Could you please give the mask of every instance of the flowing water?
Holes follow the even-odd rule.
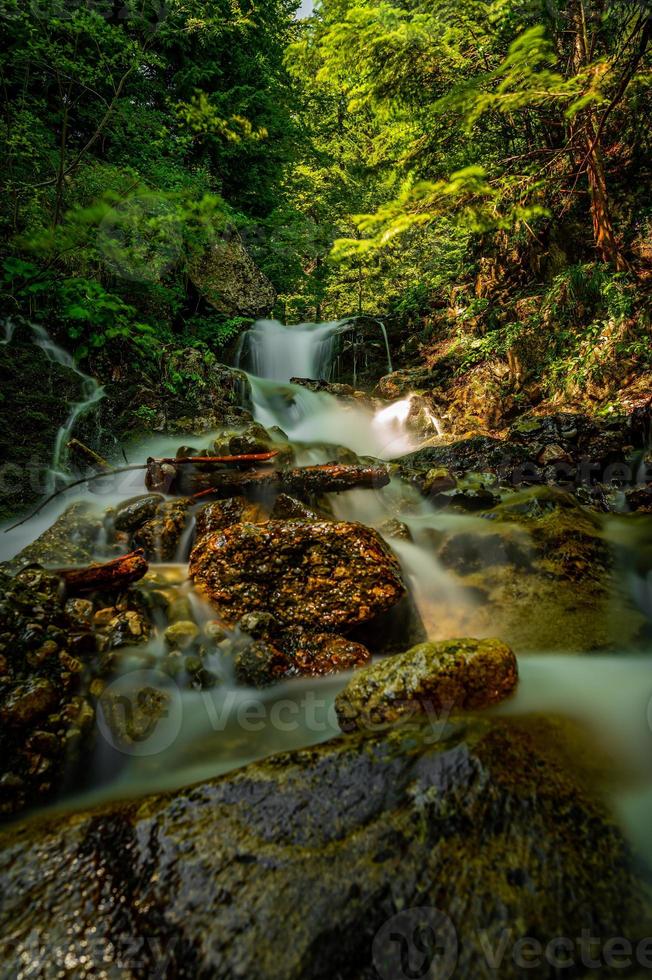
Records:
[[[75,374],[80,379],[81,397],[78,401],[70,403],[67,418],[57,432],[46,488],[47,492],[52,492],[56,487],[69,481],[66,470],[68,452],[67,447],[76,425],[80,418],[93,410],[104,396],[104,388],[97,381],[80,370],[70,354],[54,342],[44,327],[38,324],[28,323],[32,335],[34,344],[42,350],[50,362],[59,364]],[[16,321],[6,320],[4,326],[5,335],[0,344],[10,344],[14,336],[17,326]]]
[[[260,693],[234,686],[228,658],[221,656],[218,646],[209,663],[222,682],[211,691],[184,691],[150,670],[150,682],[167,683],[173,704],[153,752],[132,752],[127,759],[108,737],[100,741],[84,802],[179,786],[225,772],[273,752],[313,744],[332,737],[338,732],[333,699],[349,678],[344,674],[322,679],[292,680]],[[648,657],[625,651],[617,656],[539,651],[519,656],[520,684],[514,699],[492,710],[497,714],[556,714],[578,721],[589,735],[602,771],[602,790],[611,796],[616,811],[635,843],[652,860],[652,837],[648,829],[652,800],[652,686]],[[410,397],[388,406],[344,400],[289,382],[292,377],[328,378],[335,340],[343,322],[287,328],[272,321],[260,321],[242,341],[240,362],[249,365],[254,415],[264,426],[279,426],[296,446],[300,463],[330,460],[334,445],[362,454],[391,460],[415,448],[420,438],[409,428]],[[359,521],[381,529],[388,518],[403,520],[411,532],[411,540],[387,539],[400,561],[414,601],[431,639],[458,635],[479,599],[462,588],[436,558],[432,538],[450,529],[462,529],[479,543],[494,528],[482,518],[438,511],[396,477],[381,490],[354,490],[331,497],[336,518]],[[107,507],[142,491],[142,474],[130,472],[113,481],[101,496],[69,490],[29,523],[4,537],[3,557],[14,554],[46,528],[72,499],[90,499]],[[190,590],[185,564],[157,567],[179,593],[191,597],[194,617],[200,624],[214,615]],[[142,447],[142,455],[173,455],[179,439],[159,437]],[[649,602],[649,585],[631,575],[641,603]],[[178,560],[185,563],[192,539],[191,527],[180,544]],[[614,522],[613,539],[622,543],[632,530]],[[163,654],[163,640],[157,639],[147,649],[155,661]],[[35,338],[51,356],[60,356],[37,331]],[[67,433],[80,413],[72,406]],[[435,418],[432,425],[446,438]]]

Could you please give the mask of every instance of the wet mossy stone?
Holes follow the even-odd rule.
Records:
[[[479,709],[501,701],[514,692],[518,679],[517,660],[510,648],[497,639],[462,639],[422,643],[403,653],[389,657],[356,671],[346,687],[336,698],[336,711],[341,730],[368,729],[373,726],[396,723],[420,713],[439,716],[443,710],[446,714],[465,709]]]
[[[401,470],[407,476],[420,472],[425,473],[434,468],[443,467],[455,475],[471,472],[497,472],[505,481],[514,478],[521,480],[526,474],[521,475],[520,470],[528,461],[532,462],[526,447],[487,436],[478,435],[445,445],[424,447],[395,461],[400,464]]]
[[[378,976],[379,932],[399,911],[435,907],[449,919],[456,933],[455,978],[523,978],[523,970],[514,962],[513,943],[528,936],[545,945],[556,936],[626,937],[632,944],[651,934],[649,881],[572,755],[565,726],[544,720],[470,719],[437,740],[429,727],[373,736],[347,736],[317,747],[275,757],[189,789],[66,816],[62,813],[6,831],[0,838],[0,973],[18,977],[27,960],[34,975],[49,980],[61,975],[63,964],[80,964],[76,976],[165,976],[261,980],[323,980],[334,977],[369,980]],[[507,932],[509,943],[498,974],[486,951],[499,949]],[[553,976],[546,962],[527,976]]]

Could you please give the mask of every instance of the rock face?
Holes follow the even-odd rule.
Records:
[[[119,436],[129,435],[134,432],[165,432],[185,435],[206,433],[225,426],[238,427],[251,422],[252,416],[243,406],[248,403],[250,396],[249,383],[244,373],[219,362],[212,352],[195,348],[179,348],[175,346],[162,346],[156,370],[144,367],[135,378],[129,375],[124,380],[109,382],[105,385],[107,397],[99,404],[103,427]]]
[[[92,560],[94,547],[100,534],[102,525],[101,520],[86,503],[76,503],[69,506],[57,520],[33,542],[25,548],[13,559],[8,563],[11,567],[16,568],[32,564],[53,565],[63,566],[68,565],[88,564]]]
[[[226,980],[394,979],[406,974],[382,968],[397,950],[389,935],[397,913],[415,910],[403,925],[413,932],[423,909],[436,908],[445,917],[447,944],[439,953],[455,971],[445,975],[482,980],[524,977],[512,944],[528,936],[546,946],[555,936],[625,937],[634,944],[650,933],[649,891],[621,834],[569,764],[564,730],[551,722],[468,722],[435,743],[429,730],[343,738],[318,747],[278,757],[191,789],[69,816],[62,815],[5,832],[0,839],[0,973],[20,977],[27,961],[33,976],[53,980],[66,971],[80,980],[100,976],[124,980],[158,976]],[[529,976],[548,977],[554,973],[544,960]],[[487,952],[499,950],[504,949],[499,971]]]
[[[496,639],[477,640],[460,639],[433,643],[422,643],[403,653],[385,659],[356,672],[345,689],[336,698],[336,709],[339,723],[343,731],[368,728],[373,725],[391,724],[420,712],[439,714],[443,711],[476,710],[501,701],[515,690],[518,678],[516,659],[510,648]]]
[[[268,611],[285,627],[297,626],[322,631],[343,631],[365,622],[394,605],[404,593],[398,563],[375,531],[357,523],[293,520],[289,521],[271,521],[264,525],[241,523],[202,539],[191,553],[190,572],[197,586],[229,623],[234,624],[247,612]]]
[[[219,312],[229,316],[238,316],[256,318],[270,313],[276,298],[274,287],[264,274],[255,264],[240,241],[234,239],[229,242],[217,244],[194,266],[190,273],[192,281],[207,301]]]

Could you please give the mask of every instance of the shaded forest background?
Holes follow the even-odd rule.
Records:
[[[322,0],[311,18],[296,19],[296,0],[1,0],[0,15],[7,40],[0,58],[2,113],[0,302],[2,314],[41,322],[72,351],[81,367],[105,380],[156,368],[162,349],[194,347],[199,356],[223,358],[239,332],[258,314],[273,313],[288,323],[364,314],[386,319],[400,367],[427,370],[466,400],[468,419],[497,426],[505,414],[548,401],[590,405],[603,412],[649,388],[652,359],[649,298],[652,280],[651,109],[652,6],[644,0],[435,0],[407,2]],[[244,277],[250,289],[229,289],[226,277]],[[170,375],[170,390],[189,379]]]

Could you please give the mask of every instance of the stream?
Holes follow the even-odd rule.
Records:
[[[339,733],[333,699],[346,684],[351,674],[289,680],[262,691],[235,686],[228,659],[218,649],[207,658],[220,683],[209,690],[187,690],[162,677],[155,664],[165,653],[160,634],[135,652],[134,665],[150,684],[163,684],[171,698],[169,711],[153,739],[125,754],[114,743],[100,713],[97,721],[102,734],[81,784],[59,806],[76,807],[199,782],[277,752],[321,743]],[[516,695],[490,711],[507,715],[558,715],[577,721],[590,737],[601,791],[608,795],[623,827],[640,852],[652,861],[652,711],[649,655],[637,648],[609,654],[578,653],[571,648],[551,652],[532,635],[526,653],[518,650],[520,681]],[[391,461],[418,448],[425,441],[408,426],[411,397],[380,407],[361,401],[358,405],[290,381],[294,378],[328,379],[335,355],[334,340],[345,322],[287,328],[273,321],[260,321],[242,340],[237,362],[248,375],[255,419],[267,428],[279,427],[295,448],[297,465],[330,461],[334,445],[361,456]],[[409,530],[411,539],[385,538],[401,562],[404,578],[430,640],[462,635],[483,602],[439,561],[432,546],[433,537],[455,530],[468,534],[480,549],[491,522],[471,514],[439,510],[396,474],[386,488],[370,490],[352,490],[332,496],[333,515],[341,521],[357,521],[382,530],[387,520],[401,521]],[[87,489],[75,488],[61,495],[27,523],[1,536],[2,559],[10,559],[37,537],[73,501],[86,501],[98,508],[110,507],[143,492],[142,473],[129,473]],[[195,621],[203,626],[215,615],[188,583],[186,563],[192,542],[192,524],[182,536],[175,561],[153,566],[153,570],[190,603]],[[66,442],[78,418],[102,397],[101,387],[84,376],[84,401],[74,404],[53,450],[53,482],[61,477]],[[138,457],[174,455],[181,439],[159,435],[138,448]],[[649,615],[650,599],[649,580],[624,569],[634,601]],[[623,540],[622,520],[614,516],[606,528],[614,544]],[[38,330],[34,340],[52,357],[66,357]],[[433,416],[429,444],[448,441],[439,419]],[[474,636],[494,636],[490,622]],[[112,682],[119,693],[121,676]],[[201,439],[208,446],[210,434]]]

